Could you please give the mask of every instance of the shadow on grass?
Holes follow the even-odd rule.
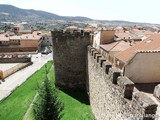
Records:
[[[73,88],[69,89],[63,89],[62,91],[70,96],[74,98],[80,102],[87,105],[90,105],[89,100],[88,94],[87,94],[86,90],[81,89],[77,88]]]

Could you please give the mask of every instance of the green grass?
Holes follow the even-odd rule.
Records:
[[[22,119],[30,104],[37,91],[37,88],[38,84],[42,83],[43,79],[45,75],[45,67],[41,67],[43,68],[37,72],[33,75],[22,85],[13,92],[7,99],[3,100],[0,104],[0,120],[22,120]],[[59,95],[58,93],[59,98],[64,104],[63,116],[61,120],[91,120],[91,110],[87,96],[85,91],[78,89],[69,89],[71,90],[67,90],[63,91],[59,90]],[[53,84],[55,79],[53,72],[54,73],[51,62],[50,62],[48,63],[47,64],[47,69],[49,70],[49,74],[47,75],[49,79],[49,80],[53,80]],[[33,113],[33,109],[31,109],[28,115],[28,120],[34,120]]]
[[[61,120],[91,120],[92,115],[91,110],[87,96],[85,91],[84,90],[76,89],[71,89],[69,90],[65,90],[63,91],[59,90],[59,98],[64,104],[63,116]],[[53,69],[50,69],[48,76],[49,80],[53,80],[53,84],[54,83],[55,77],[53,73],[54,73]],[[29,111],[29,116],[28,120],[34,120],[33,117],[33,112],[32,110],[34,109],[31,109],[30,113]]]
[[[50,81],[55,79],[53,72],[54,73],[52,66],[51,68],[50,66],[49,72],[47,76]],[[33,111],[32,107],[28,114],[28,119],[26,120],[34,120]],[[48,66],[47,68],[49,68]],[[54,84],[54,81],[53,82]]]
[[[0,102],[0,120],[22,120],[24,115],[26,112],[31,102],[37,91],[38,85],[43,81],[45,74],[45,68],[43,65],[43,67],[31,76],[19,87],[12,92],[12,94],[5,99],[1,101]],[[45,65],[47,65],[47,69],[50,69],[51,65],[52,67],[52,62],[49,62]]]
[[[92,117],[90,105],[89,107],[88,102],[82,102],[84,101],[88,101],[86,96],[84,92],[84,91],[72,89],[66,92],[60,91],[59,96],[60,100],[64,103],[64,111],[63,109],[64,117],[63,115],[62,120],[92,120],[91,117]],[[82,97],[80,98],[84,100],[83,101],[79,101],[81,100],[76,98],[78,97],[75,97],[76,96]],[[75,95],[74,97],[72,95]]]
[[[67,90],[59,90],[59,95],[58,95],[60,100],[63,102],[64,106],[63,114],[64,114],[61,120],[91,120],[92,115],[91,110],[89,103],[89,100],[85,90],[75,89],[69,89]],[[54,81],[55,79],[54,74],[52,73],[54,73],[53,69],[50,69],[50,71],[48,75],[49,80],[53,80]]]

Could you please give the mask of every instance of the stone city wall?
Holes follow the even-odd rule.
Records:
[[[86,68],[87,50],[87,45],[88,47],[89,43],[90,34],[88,33],[72,32],[74,33],[59,31],[52,31],[53,47],[53,57],[54,61],[55,73],[56,85],[63,89],[79,87],[77,88],[87,88],[85,87],[86,81]]]
[[[93,114],[96,120],[154,120],[156,116],[155,114],[157,109],[157,104],[143,92],[139,92],[134,90],[134,84],[131,80],[126,77],[122,75],[121,71],[113,67],[112,66],[102,55],[97,52],[95,48],[88,46],[88,83],[88,91]]]

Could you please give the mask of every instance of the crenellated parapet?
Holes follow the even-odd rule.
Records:
[[[80,32],[77,31],[73,32],[69,32],[61,30],[62,31],[52,31],[52,37],[63,37],[61,38],[66,37],[64,38],[69,37],[69,38],[72,37],[77,37],[75,38],[79,37],[83,37],[90,36],[90,33],[88,32],[82,32],[84,31]]]
[[[96,49],[90,46],[88,46],[88,67],[89,89],[90,101],[92,109],[94,115],[97,120],[127,120],[155,120],[156,116],[157,104],[146,94],[142,92],[136,91],[135,86],[135,85],[130,79],[123,75],[121,71],[113,66],[110,62],[105,59]]]

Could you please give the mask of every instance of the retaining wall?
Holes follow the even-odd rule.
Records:
[[[26,63],[31,62],[31,58],[0,58],[0,63]]]
[[[1,71],[0,69],[0,79],[4,79],[9,76],[18,71],[32,64],[32,62],[27,62],[29,63],[20,63],[17,65],[5,71]]]

